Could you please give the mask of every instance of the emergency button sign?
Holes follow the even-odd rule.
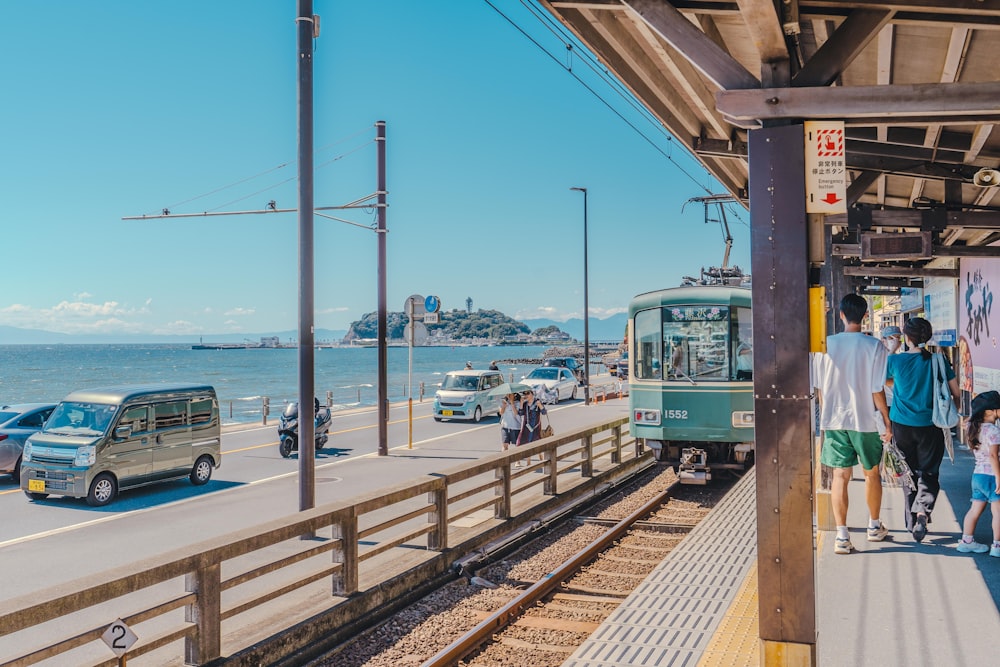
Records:
[[[805,157],[806,213],[846,213],[846,181],[845,136],[844,123],[840,121],[804,121],[805,139]]]

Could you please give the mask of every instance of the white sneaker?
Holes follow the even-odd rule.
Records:
[[[867,540],[870,542],[878,542],[883,541],[888,534],[889,530],[883,523],[879,522],[878,527],[874,528],[869,527],[867,531]]]
[[[990,550],[990,556],[995,557],[1000,557],[1000,544],[994,542]]]
[[[966,553],[984,553],[991,550],[989,545],[984,544],[973,541],[967,543],[961,540],[956,548],[957,552]],[[1000,557],[1000,547],[994,547],[997,551],[997,556]]]

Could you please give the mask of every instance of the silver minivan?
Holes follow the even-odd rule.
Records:
[[[221,465],[221,431],[218,401],[212,385],[186,385],[151,385],[111,387],[73,392],[57,405],[41,431],[29,437],[23,449],[20,486],[30,499],[39,500],[51,495],[84,497],[90,506],[105,506],[123,489],[188,476],[193,484],[202,485],[210,480],[213,469]]]

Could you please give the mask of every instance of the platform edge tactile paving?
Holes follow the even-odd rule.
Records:
[[[699,663],[720,623],[756,562],[756,499],[755,470],[750,470],[727,495],[648,576],[640,585],[564,663],[562,667],[693,667]]]

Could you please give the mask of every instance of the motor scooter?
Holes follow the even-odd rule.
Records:
[[[298,402],[291,402],[285,408],[280,418],[278,429],[279,441],[279,451],[282,457],[287,458],[294,452],[298,451]],[[317,452],[324,447],[328,439],[328,434],[332,421],[332,415],[330,409],[324,405],[320,405],[317,399],[314,411],[315,437],[315,448]]]

